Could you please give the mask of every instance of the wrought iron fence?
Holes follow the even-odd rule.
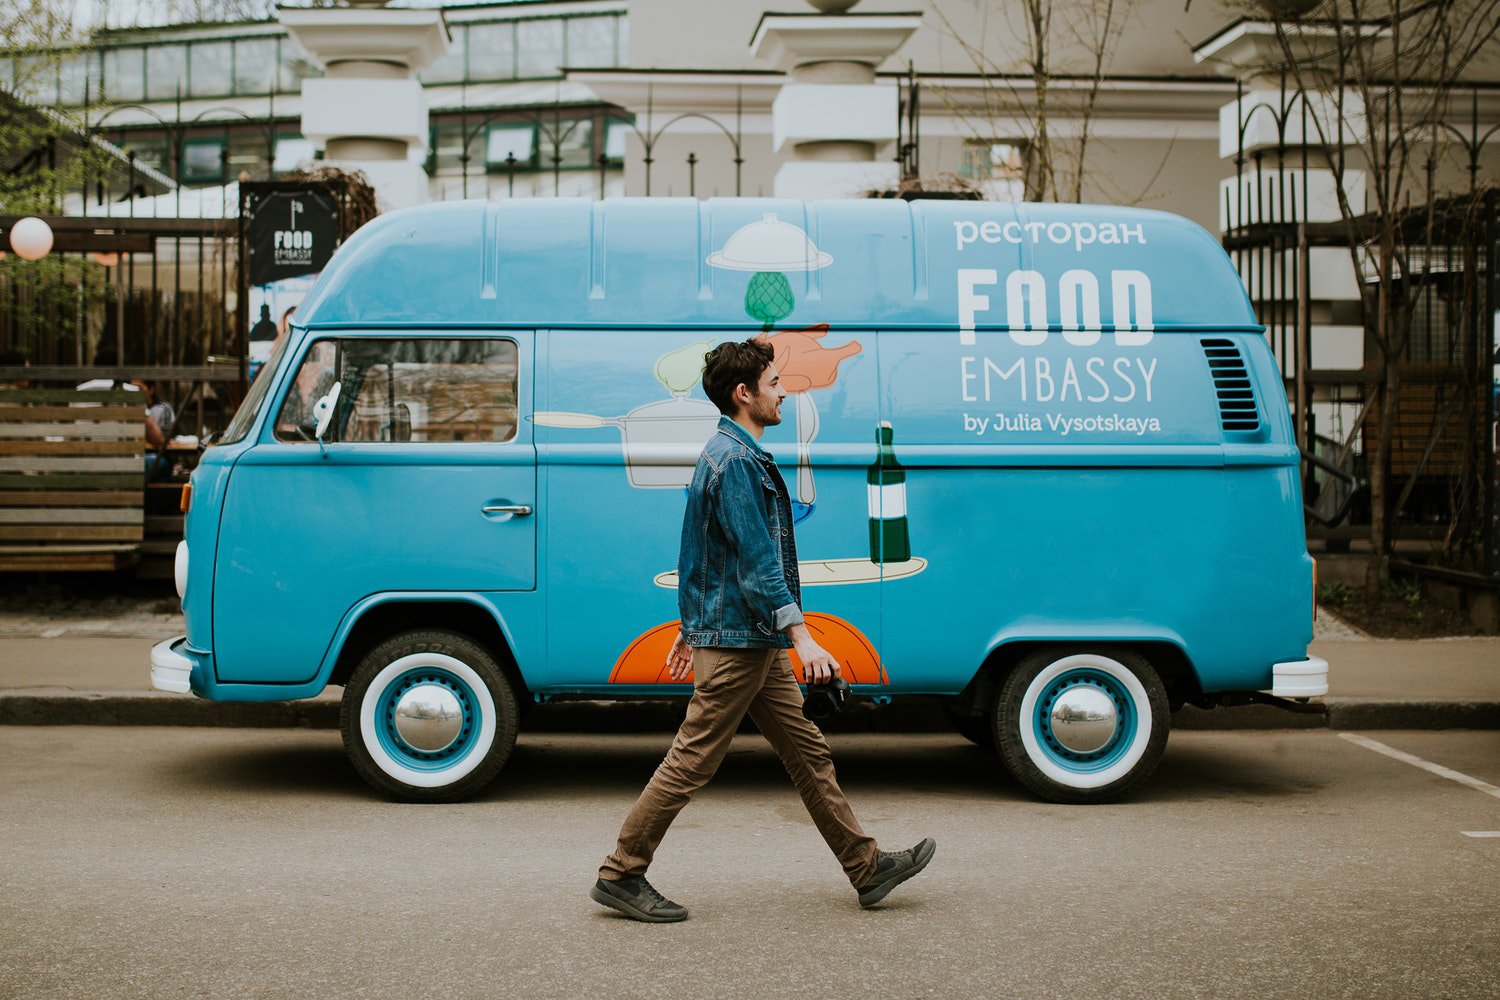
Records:
[[[1373,325],[1359,289],[1376,281],[1380,220],[1371,215],[1339,222],[1309,222],[1313,151],[1287,135],[1308,135],[1307,106],[1284,92],[1280,106],[1241,110],[1237,176],[1222,205],[1225,246],[1240,272],[1282,371],[1303,456],[1310,544],[1342,551],[1368,540],[1372,516],[1368,486],[1380,434],[1390,436],[1388,511],[1393,552],[1464,570],[1500,575],[1500,511],[1496,478],[1496,309],[1500,307],[1500,281],[1491,262],[1500,250],[1500,199],[1478,186],[1478,156],[1496,130],[1480,133],[1475,102],[1468,131],[1445,125],[1467,158],[1470,191],[1402,212],[1397,239],[1404,268],[1391,285],[1395,313],[1408,323],[1393,340],[1405,345],[1394,365],[1395,408],[1390,427],[1381,427],[1376,357],[1366,329]],[[1251,114],[1270,114],[1279,140],[1273,149],[1245,150]],[[1336,294],[1330,288],[1338,267],[1346,267],[1356,283]]]

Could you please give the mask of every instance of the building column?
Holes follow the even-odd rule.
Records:
[[[810,15],[764,14],[750,45],[753,55],[790,74],[772,105],[773,150],[790,149],[793,159],[781,166],[774,180],[774,195],[801,199],[855,197],[870,189],[893,189],[900,181],[900,168],[892,155],[884,155],[897,137],[897,87],[876,84],[875,69],[897,51],[921,24],[921,14],[854,14],[845,12],[852,3],[809,0],[821,10],[834,7],[840,12]]]
[[[422,86],[415,75],[447,51],[451,41],[440,9],[386,9],[383,0],[351,0],[351,6],[332,8],[277,8],[277,16],[292,38],[327,75],[303,81],[302,135],[323,147],[325,161],[345,169],[362,171],[373,185],[383,211],[428,201],[428,178],[424,167],[428,137],[428,113]]]

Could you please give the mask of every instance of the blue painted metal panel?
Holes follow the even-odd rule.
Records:
[[[1095,295],[1103,329],[1114,329],[1117,284],[1133,323],[1140,320],[1141,288],[1147,290],[1154,329],[1251,329],[1257,325],[1242,286],[1225,254],[1200,226],[1174,215],[1146,210],[1084,206],[854,200],[807,203],[775,199],[659,199],[559,200],[442,203],[393,212],[366,225],[339,250],[298,314],[298,321],[313,327],[393,325],[759,328],[764,323],[745,309],[755,264],[709,263],[743,230],[771,219],[800,229],[813,248],[766,271],[784,275],[793,306],[775,322],[792,328],[835,319],[844,328],[950,327],[960,322],[960,272],[994,270],[997,284],[965,279],[990,303],[973,314],[979,328],[1012,328],[1029,322],[1024,295],[1014,309],[1006,288],[1012,271],[1031,270],[1045,300],[1049,327],[1062,329],[1064,289],[1072,288],[1079,318],[1092,315]],[[1095,290],[1081,289],[1066,275],[1080,269],[1094,276]]]
[[[182,603],[188,644],[196,649],[207,651],[213,649],[212,615],[214,570],[224,492],[237,451],[226,448],[208,448],[190,478],[192,489],[192,502],[184,523],[184,539],[188,548],[188,580]]]

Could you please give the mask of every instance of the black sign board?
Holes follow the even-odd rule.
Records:
[[[339,208],[336,199],[324,190],[270,192],[248,198],[244,206],[248,280],[249,285],[264,285],[278,280],[320,272],[333,254],[340,232]]]

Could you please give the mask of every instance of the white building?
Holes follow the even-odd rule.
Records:
[[[615,109],[601,102],[586,86],[564,79],[564,65],[611,67],[626,63],[629,43],[626,0],[478,3],[444,9],[449,51],[420,73],[430,123],[422,159],[432,198],[575,195],[598,196],[621,191],[623,140]],[[151,168],[192,187],[217,186],[242,177],[257,179],[291,170],[322,152],[302,136],[303,82],[324,75],[278,20],[108,30],[96,33],[88,50],[63,61],[58,73],[37,73],[22,55],[11,66],[25,84],[25,96],[44,106],[89,107],[89,126]]]

